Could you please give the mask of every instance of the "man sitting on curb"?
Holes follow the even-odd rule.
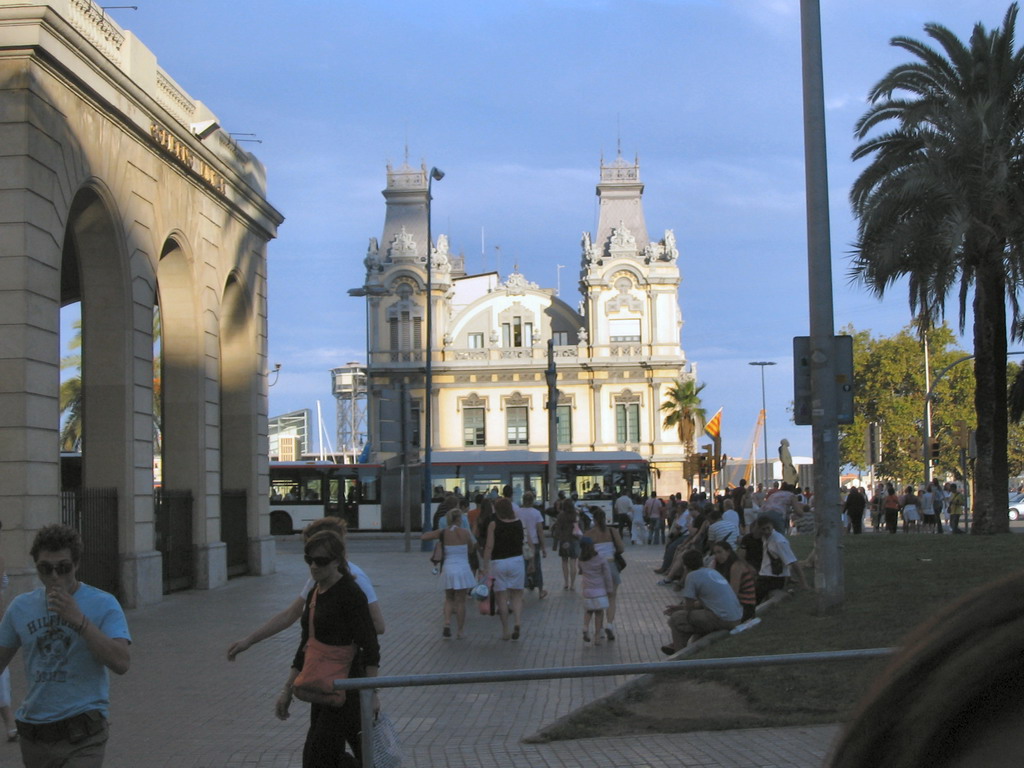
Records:
[[[788,579],[791,575],[798,578],[804,589],[808,588],[807,581],[787,538],[775,529],[773,519],[765,514],[756,520],[756,533],[762,540],[762,558],[756,583],[756,599],[758,604],[764,602],[773,591],[785,589]]]
[[[683,600],[681,604],[668,606],[664,611],[673,637],[672,645],[663,646],[661,650],[668,655],[673,654],[701,636],[720,630],[730,630],[741,623],[743,612],[740,602],[727,580],[713,568],[704,568],[701,555],[692,549],[683,554],[683,562],[686,572],[683,590]]]

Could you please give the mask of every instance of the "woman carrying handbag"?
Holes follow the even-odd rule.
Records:
[[[353,746],[356,761],[360,760],[360,717],[359,696],[333,692],[333,679],[348,677],[377,677],[380,652],[365,593],[360,590],[348,570],[341,537],[333,531],[323,531],[312,536],[305,545],[305,558],[316,586],[311,590],[301,621],[302,635],[286,685],[277,701],[276,710],[279,719],[288,719],[292,694],[311,703],[310,724],[303,750],[303,768],[343,768],[355,764],[345,750],[346,741]],[[380,709],[375,695],[374,710]]]

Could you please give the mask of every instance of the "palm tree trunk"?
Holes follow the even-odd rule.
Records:
[[[1007,452],[1008,420],[1007,405],[1006,356],[1007,351],[1005,293],[1004,278],[999,270],[986,265],[1001,263],[997,253],[996,259],[987,258],[978,271],[974,300],[975,404],[977,419],[976,445],[977,451],[975,478],[974,517],[971,533],[1004,533],[1009,531],[1006,496],[1008,475]]]

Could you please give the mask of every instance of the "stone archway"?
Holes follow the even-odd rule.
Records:
[[[197,507],[188,517],[197,550],[195,586],[214,587],[225,579],[219,526],[221,481],[221,354],[230,360],[224,387],[228,429],[245,422],[245,435],[230,441],[225,470],[255,499],[246,534],[262,548],[255,572],[273,571],[273,540],[261,541],[260,527],[269,528],[266,512],[258,513],[267,473],[265,462],[266,245],[283,219],[266,200],[264,167],[223,132],[196,134],[193,125],[218,123],[210,110],[179,88],[140,41],[103,14],[79,13],[72,3],[0,4],[0,28],[5,54],[0,60],[0,110],[6,117],[0,180],[5,235],[0,250],[0,450],[0,504],[4,511],[2,548],[15,595],[36,585],[29,549],[37,529],[60,519],[59,465],[60,306],[82,298],[84,486],[115,489],[117,504],[115,531],[106,538],[115,545],[120,597],[130,608],[162,599],[161,557],[155,546],[153,460],[153,309],[158,302],[163,311],[166,372],[163,387],[168,442],[164,454],[168,482],[192,493]],[[245,318],[247,340],[220,345],[222,301]],[[240,274],[237,288],[225,293],[225,275]],[[236,446],[253,454],[245,458],[235,456]]]

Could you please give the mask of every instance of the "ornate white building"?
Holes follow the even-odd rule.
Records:
[[[663,430],[660,408],[669,385],[696,375],[680,344],[682,320],[678,299],[680,275],[675,237],[670,229],[658,243],[649,238],[643,211],[639,165],[619,158],[601,166],[597,190],[601,208],[596,236],[583,232],[580,260],[578,309],[515,271],[502,281],[497,273],[467,274],[461,257],[451,255],[446,235],[439,235],[432,251],[432,339],[426,341],[427,168],[387,167],[386,214],[381,242],[372,237],[365,259],[365,283],[351,294],[366,297],[368,332],[368,407],[372,461],[384,461],[394,455],[380,450],[381,391],[406,385],[411,395],[415,442],[423,420],[425,349],[432,350],[433,388],[430,398],[433,450],[547,450],[548,439],[546,372],[548,339],[553,339],[558,378],[558,450],[589,451],[634,450],[652,462],[655,488],[662,493],[688,490],[683,474],[684,449],[675,430]]]

